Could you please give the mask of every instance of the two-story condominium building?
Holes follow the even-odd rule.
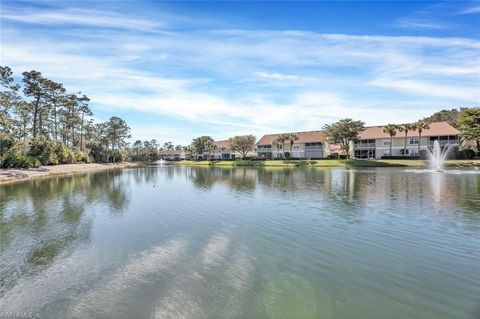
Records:
[[[290,141],[286,141],[284,145],[280,145],[278,149],[273,143],[282,133],[265,135],[257,142],[257,157],[263,159],[268,159],[283,158],[286,152],[291,152],[290,157],[293,158],[310,159],[327,157],[324,139],[324,135],[322,131],[308,131],[304,132],[300,132],[286,133],[289,134],[296,134],[299,138],[294,143],[290,151]]]
[[[222,159],[229,159],[242,158],[242,154],[238,152],[232,150],[229,144],[229,140],[223,140],[219,141],[215,141],[214,144],[216,145],[216,149],[212,150],[209,154],[208,150],[204,150],[200,157],[200,158],[205,159],[213,159],[217,160]],[[248,152],[246,157],[254,157],[256,156],[256,152]]]
[[[420,139],[418,131],[409,131],[407,135],[407,145],[405,154],[404,155],[405,137],[405,133],[397,131],[392,141],[392,156],[415,156],[424,155],[428,148],[432,147],[435,140],[438,140],[441,147],[448,145],[453,146],[459,146],[459,138],[460,132],[446,122],[437,122],[429,124],[429,129],[423,130]],[[379,158],[390,155],[390,149],[391,139],[389,134],[383,132],[384,126],[372,126],[366,128],[359,136],[359,141],[354,144],[354,158]],[[420,155],[419,152],[419,143],[420,145]]]

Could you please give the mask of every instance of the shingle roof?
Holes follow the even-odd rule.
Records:
[[[436,136],[455,135],[459,135],[460,133],[459,131],[447,123],[445,122],[435,122],[429,124],[429,129],[422,130],[422,136]],[[383,132],[384,126],[372,126],[366,128],[363,132],[359,134],[359,138],[363,139],[390,138],[389,134]],[[407,136],[410,137],[419,136],[418,131],[409,131]],[[397,131],[396,137],[403,137],[405,136],[404,132]]]
[[[222,140],[220,141],[215,141],[214,144],[219,148],[229,148],[229,141],[227,140]]]
[[[314,131],[296,132],[272,134],[264,135],[257,143],[257,145],[270,145],[280,134],[289,134],[293,133],[298,135],[299,139],[296,143],[323,142],[325,139],[324,131],[318,130]],[[435,122],[429,124],[429,129],[424,129],[421,136],[435,136],[458,135],[461,133],[446,122]],[[391,137],[388,134],[383,132],[384,126],[369,126],[364,131],[359,134],[360,139],[366,139],[387,138]],[[409,131],[407,136],[410,137],[418,136],[418,131]],[[403,137],[405,133],[397,131],[396,137]],[[225,142],[224,140],[219,142]]]
[[[318,131],[295,132],[287,133],[283,133],[264,135],[257,143],[257,145],[270,145],[279,135],[284,134],[295,134],[300,138],[295,142],[298,143],[302,143],[321,142],[323,141],[325,137],[323,131],[318,130]]]

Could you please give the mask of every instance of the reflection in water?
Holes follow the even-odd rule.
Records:
[[[93,202],[97,204],[106,203],[116,212],[122,211],[127,203],[123,181],[119,179],[121,171],[110,171],[100,175],[95,174],[70,177],[54,178],[4,186],[0,188],[0,222],[1,228],[0,237],[1,241],[0,248],[3,257],[0,262],[0,282],[1,292],[13,286],[19,277],[36,274],[50,265],[61,254],[64,258],[70,253],[70,249],[80,242],[88,242],[92,225],[91,216],[84,216],[85,206]]]
[[[174,266],[185,249],[187,242],[184,240],[173,240],[165,244],[154,247],[129,261],[125,266],[111,274],[106,281],[100,283],[86,294],[77,300],[71,307],[70,314],[72,318],[99,317],[109,316],[113,317],[117,317],[126,311],[125,306],[125,294],[135,289],[139,286],[145,283],[150,276],[163,272],[170,267]]]
[[[162,166],[113,171],[0,186],[0,311],[31,311],[45,318],[171,318],[420,318],[471,318],[479,304],[478,289],[480,282],[480,174],[436,174],[398,169],[341,169],[215,168]]]

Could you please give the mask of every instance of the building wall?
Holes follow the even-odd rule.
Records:
[[[407,146],[408,154],[413,155],[418,155],[418,143],[415,142],[420,141],[420,149],[424,150],[428,149],[429,143],[429,137],[422,137],[419,141],[418,137],[407,137]],[[376,158],[380,158],[383,156],[388,156],[390,149],[389,142],[390,144],[390,138],[381,138],[376,140]],[[404,148],[405,142],[405,137],[394,137],[392,147],[392,156],[402,156]]]
[[[284,152],[290,152],[292,158],[322,158],[326,156],[324,151],[323,146],[308,146],[304,143],[294,143],[290,151],[290,144],[285,143],[285,145],[281,147],[278,151],[275,145],[270,148],[257,148],[257,153],[259,158],[273,158],[271,159],[281,158],[284,156]]]
[[[364,144],[356,144],[354,148],[355,151],[362,150],[366,151],[370,151],[375,150],[375,158],[379,159],[383,156],[387,156],[390,155],[390,138],[389,137],[385,138],[381,138],[375,139],[375,144],[368,144],[362,148],[360,145],[366,145]],[[433,142],[429,136],[422,136],[420,140],[417,135],[412,137],[408,136],[407,139],[407,143],[406,147],[408,151],[407,155],[418,156],[418,145],[417,141],[421,142],[420,143],[420,151],[425,151],[429,149],[433,144]],[[405,144],[405,137],[400,135],[399,137],[398,135],[393,138],[392,151],[392,156],[404,156],[403,152]],[[446,137],[432,137],[434,139],[443,139],[439,141],[441,145],[449,144],[454,146],[458,146],[458,140],[445,140]]]

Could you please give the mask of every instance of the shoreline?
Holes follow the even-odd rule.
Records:
[[[244,167],[267,168],[323,168],[346,167],[344,168],[393,167],[428,168],[429,165],[427,161],[419,160],[310,160],[292,160],[288,161],[274,160],[257,161],[241,160],[232,161],[226,160],[206,161],[208,160],[197,161],[184,160],[174,163],[178,166],[223,167]],[[0,185],[9,184],[26,181],[59,176],[64,176],[94,172],[106,170],[141,167],[146,163],[136,162],[123,162],[114,164],[110,163],[70,164],[64,164],[48,166],[42,166],[38,168],[24,169],[0,169]],[[480,160],[450,160],[445,162],[445,168],[461,168],[476,167],[480,168]]]
[[[105,164],[101,163],[77,164],[63,164],[48,166],[40,166],[39,168],[21,169],[0,169],[0,185],[8,184],[51,177],[58,176],[64,176],[87,173],[100,171],[104,170],[119,169],[144,166],[142,163],[130,162],[123,162],[114,164],[112,163]]]
[[[237,167],[267,167],[272,168],[276,167],[281,168],[300,168],[304,167],[309,168],[347,167],[400,167],[423,168],[429,168],[429,162],[424,160],[360,160],[356,159],[346,160],[326,159],[328,160],[266,160],[262,161],[256,160],[252,161],[246,160],[238,160],[234,161],[230,160],[215,160],[211,161],[205,160],[196,161],[192,160],[185,160],[177,162],[176,165],[187,166],[198,166]],[[480,167],[480,160],[447,160],[444,164],[445,168],[479,167]]]

